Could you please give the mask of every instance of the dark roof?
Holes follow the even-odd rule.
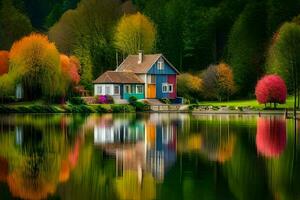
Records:
[[[143,83],[143,82],[135,73],[131,72],[122,72],[110,71],[106,71],[105,73],[100,76],[94,81],[93,82],[94,84],[101,83]]]
[[[129,55],[119,66],[116,70],[116,71],[121,72],[119,71],[133,72],[139,74],[147,73],[156,61],[161,57],[163,57],[174,70],[179,74],[178,70],[161,54],[150,54],[146,55],[143,55],[143,59],[142,63],[139,64],[138,62],[139,56],[137,55]]]

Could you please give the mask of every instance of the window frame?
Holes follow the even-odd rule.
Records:
[[[127,84],[125,85],[124,86],[124,92],[127,94],[131,94],[132,93],[131,89],[131,85]]]
[[[144,90],[142,85],[136,85],[136,93],[139,94],[143,94]],[[141,90],[140,92],[138,88],[142,89]]]
[[[102,85],[97,85],[97,93],[98,95],[102,95],[103,91],[103,89]]]
[[[157,63],[157,69],[160,70],[164,70],[164,59],[162,58],[160,58]]]
[[[114,95],[120,95],[120,86],[118,85],[114,85],[113,88]],[[116,91],[116,87],[118,91],[116,94],[115,90]]]
[[[162,93],[173,93],[174,89],[174,88],[173,84],[166,83],[162,83]]]
[[[111,95],[111,86],[109,85],[105,85],[105,95]]]

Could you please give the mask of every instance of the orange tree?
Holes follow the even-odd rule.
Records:
[[[10,68],[9,75],[14,76],[16,84],[21,83],[24,90],[24,94],[26,99],[33,99],[44,98],[51,101],[55,97],[62,95],[65,86],[62,75],[60,65],[60,58],[59,53],[54,44],[49,42],[47,36],[39,34],[34,33],[29,35],[14,43],[11,49],[10,54]]]
[[[223,63],[221,63],[217,65],[212,65],[207,68],[203,73],[202,75],[203,81],[203,86],[204,94],[205,98],[210,99],[217,99],[220,101],[226,99],[228,100],[231,95],[236,91],[235,82],[234,83],[233,73],[231,69],[228,64]]]

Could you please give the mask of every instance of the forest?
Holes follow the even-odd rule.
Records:
[[[1,0],[0,15],[0,49],[9,51],[15,42],[33,32],[47,35],[50,42],[54,43],[60,53],[69,56],[76,56],[81,64],[81,84],[90,90],[92,81],[107,69],[115,69],[125,56],[141,49],[148,53],[163,53],[168,60],[182,73],[178,81],[178,94],[189,98],[224,100],[230,98],[252,98],[258,80],[266,74],[279,74],[285,81],[290,94],[299,95],[299,62],[297,56],[300,50],[300,0],[171,0],[9,0]],[[130,23],[135,24],[140,23],[138,30],[142,36],[143,44],[134,46],[130,49],[121,45],[125,35],[134,35],[134,30]],[[135,14],[139,15],[129,23],[122,18]],[[126,26],[121,26],[122,20]]]

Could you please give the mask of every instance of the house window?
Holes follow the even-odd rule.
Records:
[[[131,92],[135,94],[136,92],[136,86],[132,85]]]
[[[119,95],[120,93],[120,86],[116,85],[114,87],[114,93],[115,95]]]
[[[161,57],[158,62],[157,68],[159,69],[157,70],[163,70],[164,68],[164,61]]]
[[[173,84],[163,83],[162,86],[162,92],[165,93],[172,93],[173,91]]]
[[[171,93],[173,92],[173,84],[170,84],[168,85],[169,93]]]
[[[109,86],[105,86],[105,94],[110,95],[111,93],[111,87]]]
[[[137,85],[136,88],[136,90],[138,94],[142,94],[143,92],[143,86],[141,85]]]
[[[102,86],[98,86],[97,89],[97,94],[100,94],[101,96],[102,92]]]
[[[156,82],[156,76],[154,75],[148,75],[148,84],[155,84]]]
[[[125,93],[130,94],[131,92],[131,86],[129,85],[125,85]]]

